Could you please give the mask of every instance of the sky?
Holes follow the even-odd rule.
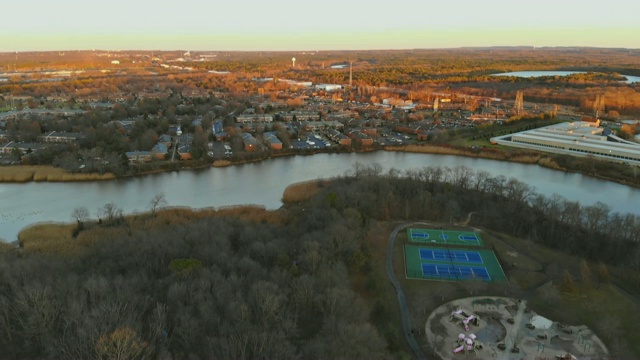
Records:
[[[430,48],[449,48],[473,46],[580,46],[640,48],[640,0],[546,0],[524,1],[490,0],[406,0],[402,1],[380,0],[324,0],[320,1],[286,0],[113,0],[107,1],[85,0],[7,0],[0,4],[0,52],[43,50],[225,50],[293,51]]]

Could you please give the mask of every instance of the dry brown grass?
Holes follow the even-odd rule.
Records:
[[[289,185],[284,191],[282,199],[284,203],[292,203],[304,201],[309,199],[316,195],[319,191],[320,187],[323,182],[319,180],[312,180],[310,181],[302,182]]]
[[[133,228],[139,228],[156,227],[165,225],[186,224],[201,219],[213,217],[228,217],[237,218],[246,221],[258,223],[264,223],[281,224],[287,221],[288,217],[286,212],[278,210],[273,211],[267,210],[262,205],[239,205],[220,208],[216,210],[212,208],[202,209],[178,208],[168,208],[158,211],[155,216],[148,213],[128,218],[129,222]]]
[[[14,166],[0,167],[0,182],[18,182],[41,181],[61,182],[82,181],[109,180],[115,178],[115,175],[111,173],[101,174],[94,173],[88,174],[82,174],[68,173],[63,169],[50,166],[37,166],[22,165],[18,166]]]
[[[453,155],[462,156],[477,157],[498,160],[504,160],[508,157],[507,153],[496,151],[493,149],[489,149],[489,151],[476,151],[469,149],[465,149],[443,146],[437,146],[425,144],[410,144],[412,145],[400,146],[386,146],[384,150],[391,151],[435,154],[446,155]]]
[[[75,255],[79,253],[81,246],[72,238],[73,229],[77,226],[74,224],[37,224],[24,229],[18,235],[18,240],[25,252],[38,252],[55,253],[63,255]]]
[[[552,159],[548,157],[543,157],[539,159],[538,164],[544,167],[545,167],[558,170],[562,170],[562,169],[559,164]]]
[[[510,158],[511,161],[516,162],[530,164],[534,164],[538,163],[540,159],[540,155],[528,155],[524,154],[522,155],[515,155]]]
[[[385,150],[404,152],[426,153],[435,154],[465,155],[471,154],[470,152],[464,151],[460,149],[448,147],[444,147],[429,145],[424,145],[410,144],[412,145],[400,146],[391,146],[385,147]]]
[[[213,167],[226,167],[232,165],[232,162],[228,160],[215,160],[213,163]]]
[[[86,229],[80,232],[77,237],[73,239],[73,232],[77,225],[73,223],[69,224],[39,224],[26,228],[19,233],[18,238],[24,252],[36,252],[51,253],[69,256],[81,255],[90,245],[98,241],[113,240],[128,236],[132,231],[152,229],[159,229],[167,226],[184,225],[201,219],[213,217],[228,217],[250,222],[258,223],[285,224],[289,219],[287,212],[283,210],[270,211],[259,205],[243,205],[216,209],[211,208],[207,209],[169,208],[160,210],[154,215],[147,213],[128,216],[124,218],[123,226],[102,226],[95,224],[86,224]],[[4,251],[4,246],[0,246],[0,252]],[[12,245],[6,244],[7,248]]]
[[[5,242],[0,238],[0,254],[8,252],[16,249],[16,247],[12,244]]]

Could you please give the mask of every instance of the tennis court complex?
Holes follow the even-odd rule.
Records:
[[[488,282],[502,281],[506,280],[506,276],[503,271],[493,251],[489,250],[454,249],[440,248],[436,248],[412,245],[405,245],[405,251],[406,273],[407,278],[443,280],[447,281],[480,280]]]
[[[411,242],[447,245],[481,246],[484,246],[480,235],[474,232],[465,231],[447,230],[432,229],[410,228],[407,231],[409,241]]]

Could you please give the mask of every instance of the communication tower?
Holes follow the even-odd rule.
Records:
[[[349,82],[349,87],[352,87],[352,65],[353,61],[350,61],[350,65]]]
[[[514,105],[514,109],[516,113],[518,116],[522,113],[523,109],[523,91],[519,90],[521,91],[517,91]]]

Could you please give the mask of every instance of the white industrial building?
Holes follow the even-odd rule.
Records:
[[[336,84],[317,84],[313,86],[318,90],[331,91],[342,90],[344,87],[342,85]]]
[[[640,165],[640,144],[627,141],[612,135],[603,135],[604,129],[599,127],[593,122],[576,121],[562,123],[512,134],[491,138],[492,143],[515,147],[583,157],[590,156],[597,158],[636,165]]]

